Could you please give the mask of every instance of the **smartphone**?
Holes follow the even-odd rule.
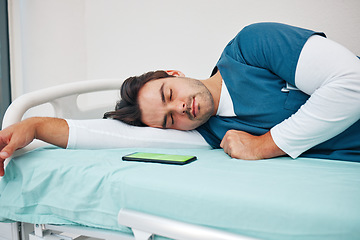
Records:
[[[126,161],[133,161],[148,162],[159,163],[170,164],[174,164],[183,165],[191,162],[197,159],[196,156],[183,155],[165,154],[154,153],[140,152],[136,152],[131,154],[123,156],[122,159]]]

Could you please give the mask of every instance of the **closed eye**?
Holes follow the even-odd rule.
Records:
[[[170,89],[170,97],[169,98],[171,102],[172,99],[172,89]]]
[[[170,115],[172,123],[173,126],[174,124],[174,120],[172,112]]]

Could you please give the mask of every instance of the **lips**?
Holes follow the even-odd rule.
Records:
[[[191,107],[193,117],[196,118],[196,114],[195,101],[195,97],[193,97],[192,105],[192,109]]]

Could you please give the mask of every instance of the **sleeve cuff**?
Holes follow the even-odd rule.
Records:
[[[276,145],[283,151],[292,158],[294,159],[301,155],[303,152],[302,150],[296,147],[292,146],[289,145],[285,140],[284,134],[282,133],[281,128],[279,125],[275,125],[270,131],[272,138]]]
[[[73,121],[69,119],[65,119],[66,123],[67,122],[69,129],[69,133],[68,140],[67,144],[66,149],[75,149],[76,147],[77,135],[76,131],[76,127],[74,121]]]

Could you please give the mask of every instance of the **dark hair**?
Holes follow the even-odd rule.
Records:
[[[175,77],[167,73],[167,72],[159,70],[160,71],[154,71],[148,72],[139,76],[130,77],[124,81],[122,85],[120,90],[121,100],[116,103],[115,111],[106,112],[104,115],[104,118],[110,118],[114,119],[119,120],[125,123],[136,126],[146,126],[141,120],[141,113],[138,102],[138,93],[143,86],[149,81],[164,78],[171,77]]]

